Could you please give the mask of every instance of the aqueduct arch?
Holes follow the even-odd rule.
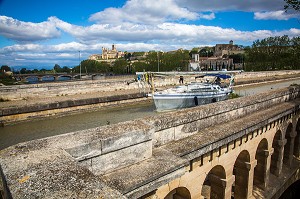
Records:
[[[225,197],[225,193],[226,183],[224,183],[226,179],[226,175],[225,170],[223,167],[223,166],[218,165],[214,167],[210,170],[210,171],[206,177],[206,178],[202,187],[201,195],[205,198],[223,198]]]
[[[173,198],[180,199],[191,199],[191,195],[188,189],[184,187],[179,187],[175,189],[170,192],[169,193],[164,199],[175,199]]]
[[[254,178],[253,185],[263,190],[267,187],[268,181],[269,172],[268,167],[268,163],[271,155],[268,150],[268,145],[267,138],[266,140],[265,138],[261,140],[257,148],[257,149],[255,157],[257,161],[257,164],[254,170]]]
[[[294,148],[293,155],[298,158],[300,158],[300,119],[298,119],[296,126],[296,136],[294,142]]]
[[[251,195],[252,190],[249,190],[249,183],[252,183],[252,179],[249,178],[249,171],[251,168],[250,159],[250,155],[248,151],[244,150],[239,154],[239,155],[236,160],[234,165],[233,172],[234,176],[235,174],[235,182],[232,188],[233,196],[234,199],[239,199],[248,198],[249,193]]]
[[[293,126],[290,122],[290,124],[288,124],[285,134],[285,138],[287,141],[284,147],[284,152],[283,163],[287,165],[288,166],[292,165],[291,164],[292,159],[293,155],[294,142],[293,131]]]
[[[278,130],[275,134],[272,145],[272,147],[274,150],[274,152],[271,157],[271,161],[270,172],[276,176],[278,176],[281,174],[283,157],[284,147],[284,146],[286,142],[283,138],[281,130]]]

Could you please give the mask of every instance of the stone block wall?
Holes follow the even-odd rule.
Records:
[[[154,132],[153,128],[139,121],[132,121],[130,122],[126,122],[111,126],[111,128],[105,127],[101,127],[95,130],[97,135],[89,142],[85,142],[75,146],[65,148],[65,151],[69,153],[79,164],[86,167],[95,174],[102,174],[131,165],[149,158],[152,156],[152,139]]]

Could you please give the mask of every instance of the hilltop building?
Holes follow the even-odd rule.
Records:
[[[232,40],[228,43],[230,44],[216,44],[215,49],[214,56],[217,57],[223,57],[225,55],[230,55],[244,53],[243,49],[237,45],[234,45]]]
[[[102,47],[102,54],[93,54],[89,56],[90,61],[91,60],[104,61],[108,60],[117,59],[123,57],[124,57],[125,53],[121,51],[118,51],[115,44],[113,44],[111,50],[107,48]]]
[[[232,40],[227,44],[217,44],[214,48],[214,56],[210,57],[208,56],[204,57],[200,57],[200,55],[198,54],[192,54],[192,59],[190,63],[189,68],[191,71],[208,70],[220,70],[224,69],[231,70],[239,68],[242,68],[241,63],[237,64],[233,63],[233,59],[227,57],[230,55],[239,54],[243,54],[244,50],[239,46],[238,45],[234,45]]]

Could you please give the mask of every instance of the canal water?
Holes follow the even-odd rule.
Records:
[[[123,106],[115,108],[109,108],[102,110],[72,115],[56,118],[48,118],[44,120],[26,122],[10,126],[0,127],[0,150],[14,144],[30,140],[42,138],[85,129],[111,124],[154,115],[159,114],[155,110],[154,104],[151,102],[139,102],[138,104]],[[251,86],[239,86],[234,89],[237,94],[241,96],[247,96],[266,91],[290,86],[292,84],[300,84],[300,77],[298,79],[273,83],[259,84]]]

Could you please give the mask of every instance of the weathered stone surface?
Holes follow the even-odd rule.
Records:
[[[112,96],[108,96],[96,98],[78,99],[55,102],[44,104],[36,104],[26,105],[16,107],[12,107],[2,108],[1,115],[2,116],[14,115],[17,114],[34,112],[46,110],[57,109],[68,108],[66,107],[82,106],[86,105],[99,103],[103,103],[133,99],[145,97],[145,93],[132,93],[134,94],[118,95]]]
[[[87,169],[80,166],[64,151],[56,149],[49,149],[29,150],[18,145],[6,149],[0,152],[1,158],[1,166],[8,186],[10,191],[9,195],[14,199],[35,198],[53,198],[51,199],[60,198],[125,198],[117,191],[112,189],[103,183],[101,179],[93,174]]]
[[[166,150],[156,149],[153,152],[153,156],[150,158],[137,164],[130,166],[102,176],[102,178],[107,184],[116,189],[120,191],[124,194],[130,198],[137,198],[142,196],[150,192],[160,186],[184,174],[185,170],[185,166],[189,165],[187,161],[174,155]]]

